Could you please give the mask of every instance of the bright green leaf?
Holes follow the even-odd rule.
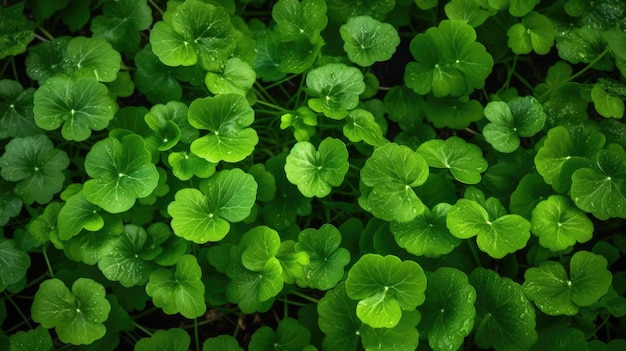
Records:
[[[102,11],[102,15],[94,17],[91,21],[90,28],[94,37],[102,38],[108,41],[116,50],[121,51],[134,52],[138,49],[141,37],[140,32],[149,28],[153,21],[152,12],[146,0],[120,0],[111,2],[105,2]]]
[[[483,129],[483,134],[486,140],[498,151],[505,153],[509,153],[514,151],[520,146],[520,137],[531,137],[540,131],[543,127],[546,119],[546,115],[543,111],[542,105],[533,97],[529,96],[525,97],[518,97],[506,103],[501,101],[493,101],[487,104],[484,110],[485,115],[490,122]]]
[[[555,30],[549,17],[533,11],[523,17],[521,22],[514,25],[507,31],[508,41],[508,45],[515,54],[528,54],[532,51],[540,55],[544,55],[548,54],[554,45],[555,35]]]
[[[552,195],[549,198],[538,203],[532,212],[531,223],[531,231],[534,235],[538,236],[540,245],[554,251],[561,251],[575,244],[589,241],[593,235],[594,226],[585,213],[571,204],[570,200],[564,196],[558,195]]]
[[[119,71],[121,62],[121,55],[115,50],[114,50],[108,42],[99,38],[88,38],[80,36],[72,38],[67,44],[66,49],[66,71],[75,77],[84,78],[94,78],[100,82],[111,82],[115,80]]]
[[[284,130],[290,127],[294,127],[294,136],[297,141],[307,141],[317,132],[315,127],[318,123],[316,113],[307,107],[306,106],[302,106],[293,111],[281,116],[281,121],[280,128]]]
[[[352,142],[358,142],[362,140],[367,144],[376,147],[381,146],[389,142],[383,135],[383,131],[381,125],[377,123],[374,116],[370,111],[363,109],[355,109],[350,111],[345,119],[345,123],[343,129],[343,134]]]
[[[202,158],[191,152],[182,151],[180,152],[172,152],[168,157],[168,162],[172,168],[172,173],[179,179],[185,181],[190,179],[195,176],[199,178],[207,178],[214,174],[216,169],[217,163],[212,163]]]
[[[178,328],[172,328],[165,330],[159,329],[149,337],[145,337],[138,340],[135,345],[134,351],[188,351],[191,343],[191,339],[189,335],[185,330]]]
[[[453,176],[459,181],[466,184],[478,184],[481,180],[481,173],[485,171],[488,165],[486,160],[482,157],[482,150],[476,145],[469,143],[458,137],[452,136],[445,140],[437,139],[426,141],[418,147],[417,152],[422,155],[430,167],[439,168],[448,168]]]
[[[326,26],[328,21],[326,15],[327,6],[325,1],[319,0],[305,0],[301,1],[295,0],[280,0],[273,5],[272,10],[272,17],[276,23],[275,29],[282,41],[291,41],[297,39],[302,36],[306,36],[311,42],[317,41],[320,37],[320,33]]]
[[[49,351],[54,350],[52,339],[47,329],[39,325],[37,328],[26,331],[20,331],[10,336],[10,346],[9,351]]]
[[[390,24],[381,22],[368,16],[352,17],[340,27],[339,31],[344,43],[343,47],[350,61],[364,67],[370,66],[376,62],[388,61],[396,51],[396,47],[400,44],[400,39],[395,28]]]
[[[600,78],[596,84],[593,87],[591,91],[591,98],[598,113],[604,117],[611,118],[622,118],[625,112],[624,101],[626,98],[626,85],[619,82]]]
[[[158,145],[158,151],[164,151],[169,150],[177,144],[179,140],[184,142],[194,140],[198,137],[198,133],[187,121],[188,108],[184,103],[177,101],[171,101],[166,104],[157,104],[151,107],[150,112],[145,115],[144,120],[151,130],[156,134],[155,138]]]
[[[486,6],[484,0],[453,0],[446,4],[444,8],[446,15],[449,19],[465,22],[475,28],[479,26],[489,18],[493,11]]]
[[[59,239],[63,240],[67,240],[76,235],[83,229],[90,231],[96,231],[101,229],[105,223],[100,213],[102,209],[88,200],[85,195],[81,190],[80,192],[68,198],[59,212],[58,219],[58,227]]]
[[[319,67],[315,68],[308,73],[306,77],[306,85],[315,93],[316,97],[308,99],[308,105],[312,110],[322,113],[327,117],[334,119],[343,119],[347,115],[348,111],[357,107],[359,100],[359,96],[365,89],[365,85],[363,75],[357,67],[350,67],[340,63],[332,63]]]
[[[227,334],[223,334],[216,337],[209,338],[204,341],[202,351],[212,351],[216,350],[223,351],[245,351],[239,345],[238,341],[232,336]]]
[[[252,87],[256,80],[256,73],[249,64],[236,57],[228,59],[220,73],[212,72],[207,72],[205,79],[205,83],[210,92],[214,94],[223,94],[232,93],[245,96]]]
[[[311,332],[296,320],[292,318],[286,318],[281,320],[275,332],[269,326],[264,326],[260,328],[252,335],[249,346],[251,350],[268,351],[278,350],[293,351],[300,350],[309,344],[311,337]]]

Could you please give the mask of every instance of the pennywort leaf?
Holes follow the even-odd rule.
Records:
[[[205,79],[205,83],[210,92],[217,94],[233,93],[245,96],[256,80],[256,73],[249,64],[237,57],[234,57],[227,60],[223,68],[220,73],[212,72],[207,72]]]
[[[343,119],[347,115],[348,111],[357,107],[359,100],[359,96],[365,89],[365,85],[363,75],[359,69],[339,63],[333,63],[315,68],[308,73],[306,79],[306,84],[317,96],[308,100],[308,105],[312,110],[322,113],[327,117],[334,119]]]
[[[540,245],[556,252],[563,250],[573,245],[577,242],[582,243],[589,241],[592,237],[594,227],[591,221],[583,211],[573,206],[567,197],[560,195],[552,195],[549,198],[538,203],[532,212],[531,225],[531,231],[534,235],[538,236]]]
[[[36,125],[34,119],[33,106],[34,88],[30,88],[24,89],[20,83],[12,80],[2,79],[0,82],[0,130],[5,129],[10,137],[23,137],[40,133],[39,129]]]
[[[115,80],[119,71],[121,62],[121,55],[115,50],[111,46],[107,41],[97,38],[75,37],[68,42],[66,49],[67,69],[73,76],[77,77],[94,78],[98,81],[103,82],[111,82]]]
[[[368,16],[356,16],[349,19],[346,24],[342,25],[339,31],[344,43],[343,47],[351,61],[361,66],[366,67],[370,66],[376,62],[389,60],[400,43],[400,39],[395,28],[390,24],[381,22]]]
[[[30,257],[24,250],[20,249],[14,239],[7,239],[0,236],[0,288],[18,282],[24,278],[27,270],[31,263]]]
[[[152,14],[146,0],[120,0],[122,1],[108,2],[103,5],[102,11],[102,15],[94,17],[91,22],[90,28],[94,37],[102,38],[108,41],[116,50],[121,51],[134,52],[139,47],[140,41],[140,32],[150,27],[153,21]]]
[[[295,184],[303,195],[307,197],[323,197],[327,195],[331,192],[333,186],[340,186],[349,167],[348,158],[348,152],[345,145],[341,140],[328,137],[321,142],[317,150],[314,145],[307,141],[302,141],[295,144],[286,159],[285,167],[285,171],[287,178],[291,183]]]
[[[238,169],[223,170],[204,180],[199,184],[199,188],[187,188],[179,190],[175,196],[175,200],[168,205],[168,212],[172,217],[171,224],[175,234],[188,240],[198,243],[221,240],[230,230],[230,222],[238,222],[243,220],[249,215],[256,198],[257,184],[252,176]]]
[[[179,179],[185,181],[190,179],[195,176],[199,178],[207,178],[215,173],[217,164],[216,163],[212,163],[203,158],[202,158],[191,152],[181,151],[173,152],[168,155],[168,162],[172,168],[172,174]]]
[[[409,311],[422,304],[425,299],[424,292],[426,288],[426,277],[422,268],[416,263],[412,261],[402,261],[396,256],[383,256],[375,254],[366,254],[361,257],[350,270],[346,282],[346,292],[351,299],[359,301],[356,310],[358,318],[364,323],[374,328],[394,328],[400,320],[404,310]]]
[[[326,16],[327,6],[325,1],[319,0],[305,0],[301,1],[295,0],[279,0],[272,8],[272,17],[276,23],[275,29],[279,34],[283,41],[292,41],[304,36],[312,42],[320,40],[320,32],[326,27],[328,20]]]
[[[427,141],[423,143],[418,147],[417,152],[422,155],[430,167],[441,168],[448,168],[453,176],[459,181],[468,184],[476,184],[480,182],[482,173],[486,170],[488,165],[486,160],[482,157],[482,150],[476,145],[469,143],[458,137],[452,136],[445,140],[437,139]]]
[[[343,129],[343,134],[352,142],[357,142],[362,141],[369,145],[376,147],[381,146],[388,142],[390,142],[382,135],[384,134],[381,126],[375,119],[374,115],[368,110],[358,108],[350,111],[345,119],[345,123]]]
[[[96,231],[101,229],[104,225],[104,220],[101,214],[103,210],[98,206],[89,201],[82,190],[68,198],[63,206],[59,211],[58,218],[58,227],[59,239],[63,240],[67,240],[76,235],[83,229],[90,231]]]
[[[153,335],[139,339],[135,345],[134,351],[188,351],[191,343],[191,339],[189,335],[185,330],[178,328],[173,328],[165,330],[159,329]]]
[[[333,289],[328,291],[320,301],[317,306],[319,317],[318,325],[324,334],[322,345],[324,349],[338,349],[351,351],[356,350],[359,343],[359,336],[362,323],[356,315],[357,302],[347,296],[345,282],[341,282]]]
[[[520,137],[531,137],[540,131],[543,127],[546,119],[546,116],[541,105],[534,97],[528,96],[526,97],[518,97],[508,102],[494,101],[488,103],[484,110],[485,115],[490,122],[483,129],[483,134],[486,140],[498,151],[508,153],[515,151],[520,146]]]
[[[24,14],[24,7],[25,3],[20,2],[10,6],[3,6],[0,10],[0,17],[1,21],[0,28],[0,59],[10,56],[18,55],[26,51],[26,47],[35,37],[34,29],[36,25],[34,22],[27,20]]]
[[[258,329],[252,336],[249,346],[250,349],[259,350],[274,350],[278,349],[287,350],[302,350],[303,347],[309,345],[311,337],[311,332],[296,320],[292,318],[286,318],[281,320],[275,332],[269,326],[264,326]]]
[[[60,279],[54,278],[42,282],[34,298],[31,312],[33,320],[39,323],[44,327],[48,329],[54,328],[59,338],[63,342],[76,345],[89,344],[103,337],[107,331],[103,323],[108,319],[111,306],[109,302],[105,297],[105,290],[102,285],[88,278],[80,278],[72,284],[71,291]]]
[[[301,106],[294,111],[281,116],[281,121],[280,128],[284,130],[290,127],[294,127],[294,136],[297,141],[308,141],[316,132],[315,126],[317,126],[318,122],[316,113],[307,107],[305,106]]]
[[[20,331],[10,336],[10,346],[9,351],[48,351],[53,350],[53,342],[48,330],[42,326],[38,326],[37,328],[26,331]]]
[[[533,51],[540,55],[544,55],[548,53],[554,45],[555,34],[555,30],[549,18],[537,12],[533,11],[524,16],[521,22],[514,25],[507,31],[508,41],[508,45],[515,54],[527,54]]]

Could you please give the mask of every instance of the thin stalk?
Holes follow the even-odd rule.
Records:
[[[196,349],[196,351],[200,351],[200,342],[199,333],[198,322],[197,318],[194,318],[194,325],[193,323],[194,329],[194,337]]]
[[[40,27],[37,28],[44,34],[44,36],[50,40],[50,41],[55,39],[54,36],[49,33],[45,28],[40,26]]]
[[[160,13],[161,16],[163,16],[164,12],[153,0],[148,0],[149,3],[154,7],[156,11]]]
[[[33,329],[33,327],[30,322],[30,320],[23,312],[20,308],[6,291],[4,291],[4,294],[6,298],[13,307],[14,307],[25,323],[29,328],[29,329]]]
[[[258,100],[257,103],[283,112],[287,112],[291,111],[282,107],[278,106],[278,104],[269,103],[261,100]]]
[[[319,300],[309,296],[297,290],[295,290],[290,293],[296,296],[300,297],[306,300],[316,304],[319,303]]]
[[[54,272],[48,256],[47,253],[48,244],[47,241],[44,245],[42,252],[45,261],[47,266],[48,271],[50,278],[54,278]]]
[[[142,326],[138,323],[134,321],[133,322],[133,323],[136,328],[140,330],[147,335],[151,337],[154,334],[151,332],[146,328]]]

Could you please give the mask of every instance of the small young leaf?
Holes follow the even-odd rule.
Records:
[[[342,25],[339,30],[344,43],[343,47],[349,59],[353,62],[363,67],[368,67],[375,63],[389,60],[396,50],[396,48],[400,43],[400,38],[395,28],[390,24],[386,23],[382,23],[368,16],[358,16],[349,18],[346,24]]]
[[[90,231],[96,231],[101,229],[104,225],[104,221],[100,213],[102,209],[88,200],[82,190],[67,199],[66,202],[60,210],[58,217],[58,231],[60,240],[67,240],[76,235],[83,229]]]
[[[532,51],[540,55],[545,55],[549,53],[554,44],[555,34],[555,30],[552,23],[548,17],[537,12],[533,11],[523,17],[521,22],[514,25],[507,31],[508,41],[508,45],[515,54],[528,54]]]
[[[62,342],[76,345],[89,344],[103,337],[107,331],[103,323],[107,320],[112,306],[105,297],[105,290],[102,285],[88,278],[80,278],[74,282],[70,291],[61,280],[54,278],[46,280],[40,284],[39,288],[34,297],[31,310],[32,319],[48,329],[54,328],[59,338]]]
[[[476,145],[469,143],[458,137],[452,136],[445,140],[437,139],[426,141],[418,147],[417,152],[422,155],[430,167],[439,168],[448,168],[453,176],[459,181],[466,184],[476,184],[480,182],[481,178],[480,174],[486,170],[488,165],[486,160],[482,156],[482,150]]]
[[[176,145],[182,138],[184,143],[184,141],[195,140],[198,136],[197,130],[189,125],[187,121],[188,108],[185,104],[178,101],[171,101],[166,104],[157,104],[151,107],[150,111],[145,115],[144,119],[146,123],[155,134],[156,141],[159,151],[165,151],[170,149]],[[186,134],[183,139],[183,133]]]
[[[334,289],[327,292],[320,300],[317,306],[319,317],[318,323],[320,328],[325,335],[322,341],[322,346],[324,350],[338,350],[355,351],[358,347],[360,331],[362,327],[362,323],[356,315],[357,302],[351,299],[346,292],[346,287],[344,282],[340,282]]]
[[[496,272],[483,268],[477,268],[469,275],[469,281],[476,291],[475,344],[481,348],[493,348],[497,350],[526,350],[538,340],[536,329],[535,310],[531,302],[527,299],[521,286],[508,278],[499,276]]]
[[[185,181],[190,179],[195,176],[199,178],[207,178],[214,174],[216,169],[217,163],[212,163],[202,158],[191,152],[182,151],[180,152],[172,152],[168,157],[168,162],[172,168],[172,173],[179,179]]]
[[[111,137],[97,142],[86,155],[85,162],[85,169],[88,175],[93,178],[85,182],[84,188],[87,199],[110,213],[118,213],[126,211],[133,207],[137,198],[142,198],[150,195],[157,186],[159,177],[156,167],[151,161],[151,154],[145,147],[144,141],[139,135],[130,134],[125,136],[121,140]]]
[[[546,115],[543,111],[542,105],[533,97],[529,96],[525,97],[517,97],[507,103],[500,101],[493,101],[487,104],[484,110],[485,115],[490,122],[483,129],[483,134],[486,140],[498,151],[508,153],[515,151],[520,146],[520,141],[519,137],[531,137],[540,131],[543,127],[546,119]]]
[[[308,106],[314,111],[323,113],[327,117],[339,120],[345,118],[349,110],[353,109],[358,106],[359,99],[359,95],[365,91],[365,85],[363,75],[360,70],[354,67],[350,67],[340,63],[333,63],[315,68],[308,73],[306,79],[306,84],[317,96],[308,100]]]
[[[34,94],[34,105],[33,110],[37,126],[45,130],[54,130],[62,126],[62,135],[66,140],[83,141],[90,137],[92,131],[99,131],[107,127],[118,108],[117,103],[109,96],[107,87],[94,79],[82,78],[72,78],[65,76],[52,76]]]
[[[2,237],[0,237],[0,287],[10,285],[18,282],[24,278],[27,270],[31,264],[30,256],[24,251],[17,246],[15,240]]]
[[[212,163],[216,163],[220,161],[233,162],[239,162],[251,154],[259,140],[256,131],[248,127],[254,122],[254,111],[244,96],[237,94],[221,94],[216,96],[197,99],[190,104],[188,119],[192,126],[201,130],[208,130],[210,133],[197,139],[191,143],[191,151],[201,157]]]
[[[178,328],[173,328],[165,330],[157,330],[152,336],[139,339],[135,344],[134,351],[188,351],[191,343],[191,339],[189,335],[185,330]]]
[[[413,220],[406,222],[391,222],[390,229],[393,234],[397,244],[408,251],[408,252],[417,256],[423,256],[436,258],[449,253],[461,243],[460,239],[452,235],[446,225],[446,217],[449,210],[452,206],[445,203],[440,203],[433,208],[432,212],[427,208]]]
[[[296,320],[292,318],[286,318],[281,320],[275,333],[269,326],[260,327],[252,336],[249,346],[251,350],[303,350],[302,348],[310,344],[311,332]]]
[[[401,261],[397,256],[382,256],[375,254],[366,254],[359,259],[350,270],[346,282],[346,292],[350,298],[358,301],[356,312],[359,319],[364,323],[374,328],[394,328],[398,323],[402,315],[402,310],[408,311],[414,309],[425,301],[424,292],[426,288],[426,277],[421,267],[413,261]]]
[[[5,79],[0,80],[0,130],[5,129],[10,137],[23,137],[42,133],[35,123],[33,109],[33,99],[35,88],[30,88],[24,89],[19,82]]]
[[[153,302],[155,306],[162,308],[164,313],[169,314],[179,313],[185,317],[191,319],[198,317],[204,314],[206,310],[206,306],[204,298],[205,287],[201,280],[202,271],[195,257],[191,255],[183,255],[178,261],[174,272],[168,269],[160,268],[151,273],[146,288],[147,294],[152,297]]]
[[[476,298],[476,291],[469,283],[467,276],[462,272],[453,268],[443,267],[438,269],[433,273],[426,273],[428,284],[425,294],[428,303],[420,307],[419,311],[423,314],[420,330],[428,339],[430,347],[435,351],[456,350],[463,344],[463,340],[473,329],[476,312],[474,305]]]
[[[355,109],[350,111],[345,119],[345,124],[343,128],[343,134],[352,142],[358,142],[362,140],[367,144],[376,147],[381,146],[389,142],[383,135],[383,131],[381,125],[377,123],[374,116],[370,111],[363,109]]]
[[[238,222],[243,220],[248,216],[256,198],[257,185],[252,176],[238,169],[223,170],[204,180],[199,185],[199,189],[187,188],[179,190],[175,196],[175,201],[170,203],[167,210],[172,217],[171,225],[176,235],[197,243],[205,243],[209,241],[219,241],[230,231],[230,222]]]
[[[44,243],[50,240],[50,236],[54,236],[58,237],[58,225],[57,223],[60,210],[63,206],[62,202],[54,201],[46,206],[42,214],[36,217],[28,224],[27,228],[30,235],[36,240],[41,243]]]
[[[309,258],[309,262],[304,268],[304,275],[296,280],[298,286],[322,290],[327,290],[337,285],[344,275],[344,268],[350,261],[350,254],[347,249],[340,247],[341,241],[341,234],[332,224],[324,224],[317,230],[309,227],[298,234],[298,241],[295,245],[295,251],[308,253]]]
[[[555,252],[563,250],[573,245],[577,242],[582,243],[589,241],[592,237],[594,227],[592,222],[587,217],[585,213],[571,204],[569,199],[564,196],[558,195],[552,195],[549,198],[538,203],[532,212],[531,223],[531,231],[534,235],[538,236],[540,245],[549,249]]]
[[[307,141],[302,141],[295,144],[286,159],[285,167],[285,171],[287,178],[291,183],[295,184],[303,195],[307,197],[323,197],[327,195],[331,192],[333,186],[340,186],[349,167],[348,158],[348,152],[345,145],[341,140],[328,137],[320,143],[318,150],[316,150],[314,145]]]
[[[318,123],[316,113],[304,105],[292,112],[282,115],[281,120],[280,128],[284,130],[290,127],[294,127],[294,136],[297,141],[307,141],[317,132],[315,127]]]
[[[14,187],[15,194],[19,195],[24,203],[29,205],[33,203],[46,204],[52,200],[53,195],[61,191],[66,177],[62,172],[69,166],[69,158],[66,152],[55,148],[52,142],[46,135],[36,135],[22,138],[13,138],[5,147],[5,151],[0,157],[0,176],[6,180],[17,183]]]
[[[10,336],[10,346],[9,351],[49,351],[54,350],[52,339],[47,329],[40,325],[36,329],[32,329],[28,331],[20,331]]]
[[[205,83],[210,92],[214,94],[225,94],[232,93],[245,96],[256,80],[256,73],[250,66],[250,65],[239,58],[234,57],[227,60],[221,73],[207,72],[205,79]]]

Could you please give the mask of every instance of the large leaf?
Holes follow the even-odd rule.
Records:
[[[176,235],[197,243],[205,243],[209,241],[219,241],[230,231],[230,222],[238,222],[243,220],[249,215],[256,198],[257,185],[252,176],[238,169],[223,170],[204,180],[199,185],[199,189],[187,188],[179,190],[175,196],[175,200],[168,205],[168,213],[173,217],[171,225]]]
[[[417,152],[422,155],[430,167],[441,168],[448,168],[453,176],[460,182],[468,184],[478,184],[481,180],[481,174],[486,170],[488,165],[486,160],[482,157],[482,150],[476,145],[469,143],[458,137],[452,136],[445,140],[437,139],[426,141],[418,147]]]
[[[184,255],[178,261],[174,272],[168,269],[160,268],[151,273],[146,287],[146,291],[148,295],[152,297],[154,305],[163,309],[166,314],[174,314],[179,313],[185,317],[190,319],[198,317],[204,314],[206,310],[206,306],[204,298],[205,287],[201,280],[202,271],[195,257],[191,255]]]
[[[334,119],[343,119],[347,115],[348,111],[357,107],[359,100],[359,96],[365,89],[365,84],[363,80],[363,74],[355,67],[350,67],[340,63],[331,63],[311,70],[307,75],[306,80],[306,84],[317,96],[308,100],[308,105],[312,110],[322,113],[327,117]]]
[[[326,11],[327,9],[326,2],[321,0],[305,0],[301,1],[295,0],[280,0],[273,5],[272,10],[272,17],[276,23],[275,29],[279,34],[283,41],[289,41],[297,39],[302,36],[306,36],[312,43],[320,38],[320,32],[326,27],[327,23]]]
[[[123,51],[135,52],[139,46],[140,40],[140,32],[147,29],[152,24],[153,20],[151,10],[146,0],[119,0],[121,1],[105,2],[102,11],[102,15],[94,17],[91,21],[90,28],[94,37],[103,38],[113,45],[116,50]]]
[[[107,127],[109,122],[113,118],[118,107],[116,103],[109,95],[106,86],[93,79],[83,78],[70,78],[66,76],[52,76],[34,93],[34,112],[36,125],[45,130],[54,130],[62,126],[61,133],[66,140],[83,141],[90,137],[92,130],[99,131]]]
[[[209,162],[216,163],[220,161],[233,162],[239,162],[251,154],[259,140],[256,131],[248,127],[254,122],[254,111],[244,96],[237,94],[221,94],[216,96],[197,99],[190,104],[188,119],[192,126],[201,130],[208,130],[209,134],[203,136],[191,143],[191,151],[197,155],[204,158]]]
[[[400,44],[400,38],[395,28],[390,24],[386,23],[382,23],[368,16],[358,16],[349,18],[346,24],[342,25],[339,31],[344,43],[343,47],[346,52],[349,59],[353,62],[364,67],[370,66],[376,62],[388,61],[396,51],[396,47]]]
[[[397,256],[383,256],[375,254],[366,254],[360,258],[350,270],[346,282],[346,291],[349,297],[358,301],[356,312],[359,319],[364,323],[374,328],[394,328],[400,320],[403,310],[408,311],[414,309],[425,301],[424,292],[426,288],[426,277],[420,265],[412,261],[401,261]]]
[[[118,213],[126,211],[133,207],[137,198],[148,197],[157,186],[159,175],[155,166],[151,161],[151,155],[145,146],[144,140],[136,134],[128,134],[120,140],[110,137],[96,143],[87,154],[85,161],[85,170],[92,179],[85,182],[84,191],[88,200],[112,213]]]
[[[310,344],[311,332],[296,320],[292,318],[286,318],[281,320],[275,332],[269,326],[264,326],[260,328],[252,335],[249,346],[250,350],[303,350],[302,348]]]
[[[540,245],[554,251],[561,251],[573,245],[577,242],[582,243],[589,241],[592,237],[594,228],[593,223],[584,212],[573,206],[567,197],[559,195],[552,195],[549,198],[538,203],[532,212],[531,223],[531,231],[534,235],[538,236]]]
[[[477,268],[469,275],[469,281],[476,291],[475,344],[482,348],[492,348],[496,350],[526,350],[538,340],[536,329],[535,310],[531,302],[527,299],[521,286],[508,278],[499,276],[496,272],[483,268]]]
[[[353,300],[347,295],[346,290],[345,283],[341,281],[334,289],[327,292],[317,305],[317,310],[319,315],[318,324],[324,335],[322,342],[323,349],[336,350],[355,351],[359,343],[360,330],[363,324],[356,315],[357,302]]]
[[[101,82],[111,82],[115,80],[119,71],[121,62],[121,55],[115,50],[114,50],[108,42],[99,38],[88,38],[79,36],[73,38],[67,43],[65,55],[66,62],[63,63],[66,65],[66,71],[76,77],[93,78]]]
[[[54,194],[62,191],[65,178],[63,172],[69,165],[69,158],[66,152],[55,148],[51,140],[46,135],[37,135],[21,138],[13,138],[5,147],[5,151],[0,157],[0,176],[8,181],[16,182],[14,189],[15,194],[19,195],[25,204],[30,204],[34,202],[45,204],[51,201]]]
[[[24,2],[20,2],[10,6],[2,6],[0,9],[0,60],[8,56],[14,56],[22,53],[26,51],[27,46],[35,37],[34,29],[37,25],[33,22],[28,20],[24,14]]]
[[[341,185],[347,172],[349,167],[348,158],[348,152],[345,145],[341,140],[328,137],[320,143],[318,150],[316,150],[314,145],[307,141],[302,141],[295,144],[286,159],[285,170],[287,178],[291,183],[295,184],[303,195],[307,197],[323,197],[327,195],[332,191],[332,187]]]
[[[54,278],[46,280],[40,284],[39,288],[35,294],[31,310],[33,320],[39,323],[44,327],[48,329],[54,328],[61,342],[78,345],[83,344],[89,344],[103,337],[107,331],[103,323],[107,320],[112,306],[105,297],[105,290],[102,285],[88,278],[80,278],[74,282],[70,291],[61,280]]]
[[[20,331],[10,336],[10,346],[9,351],[49,351],[53,350],[53,344],[52,339],[48,330],[41,325],[36,328],[26,331]]]
[[[33,106],[34,88],[23,89],[22,85],[19,82],[5,79],[0,80],[0,134],[4,128],[10,137],[22,137],[30,135],[38,134],[42,131],[36,126],[34,119]]]

